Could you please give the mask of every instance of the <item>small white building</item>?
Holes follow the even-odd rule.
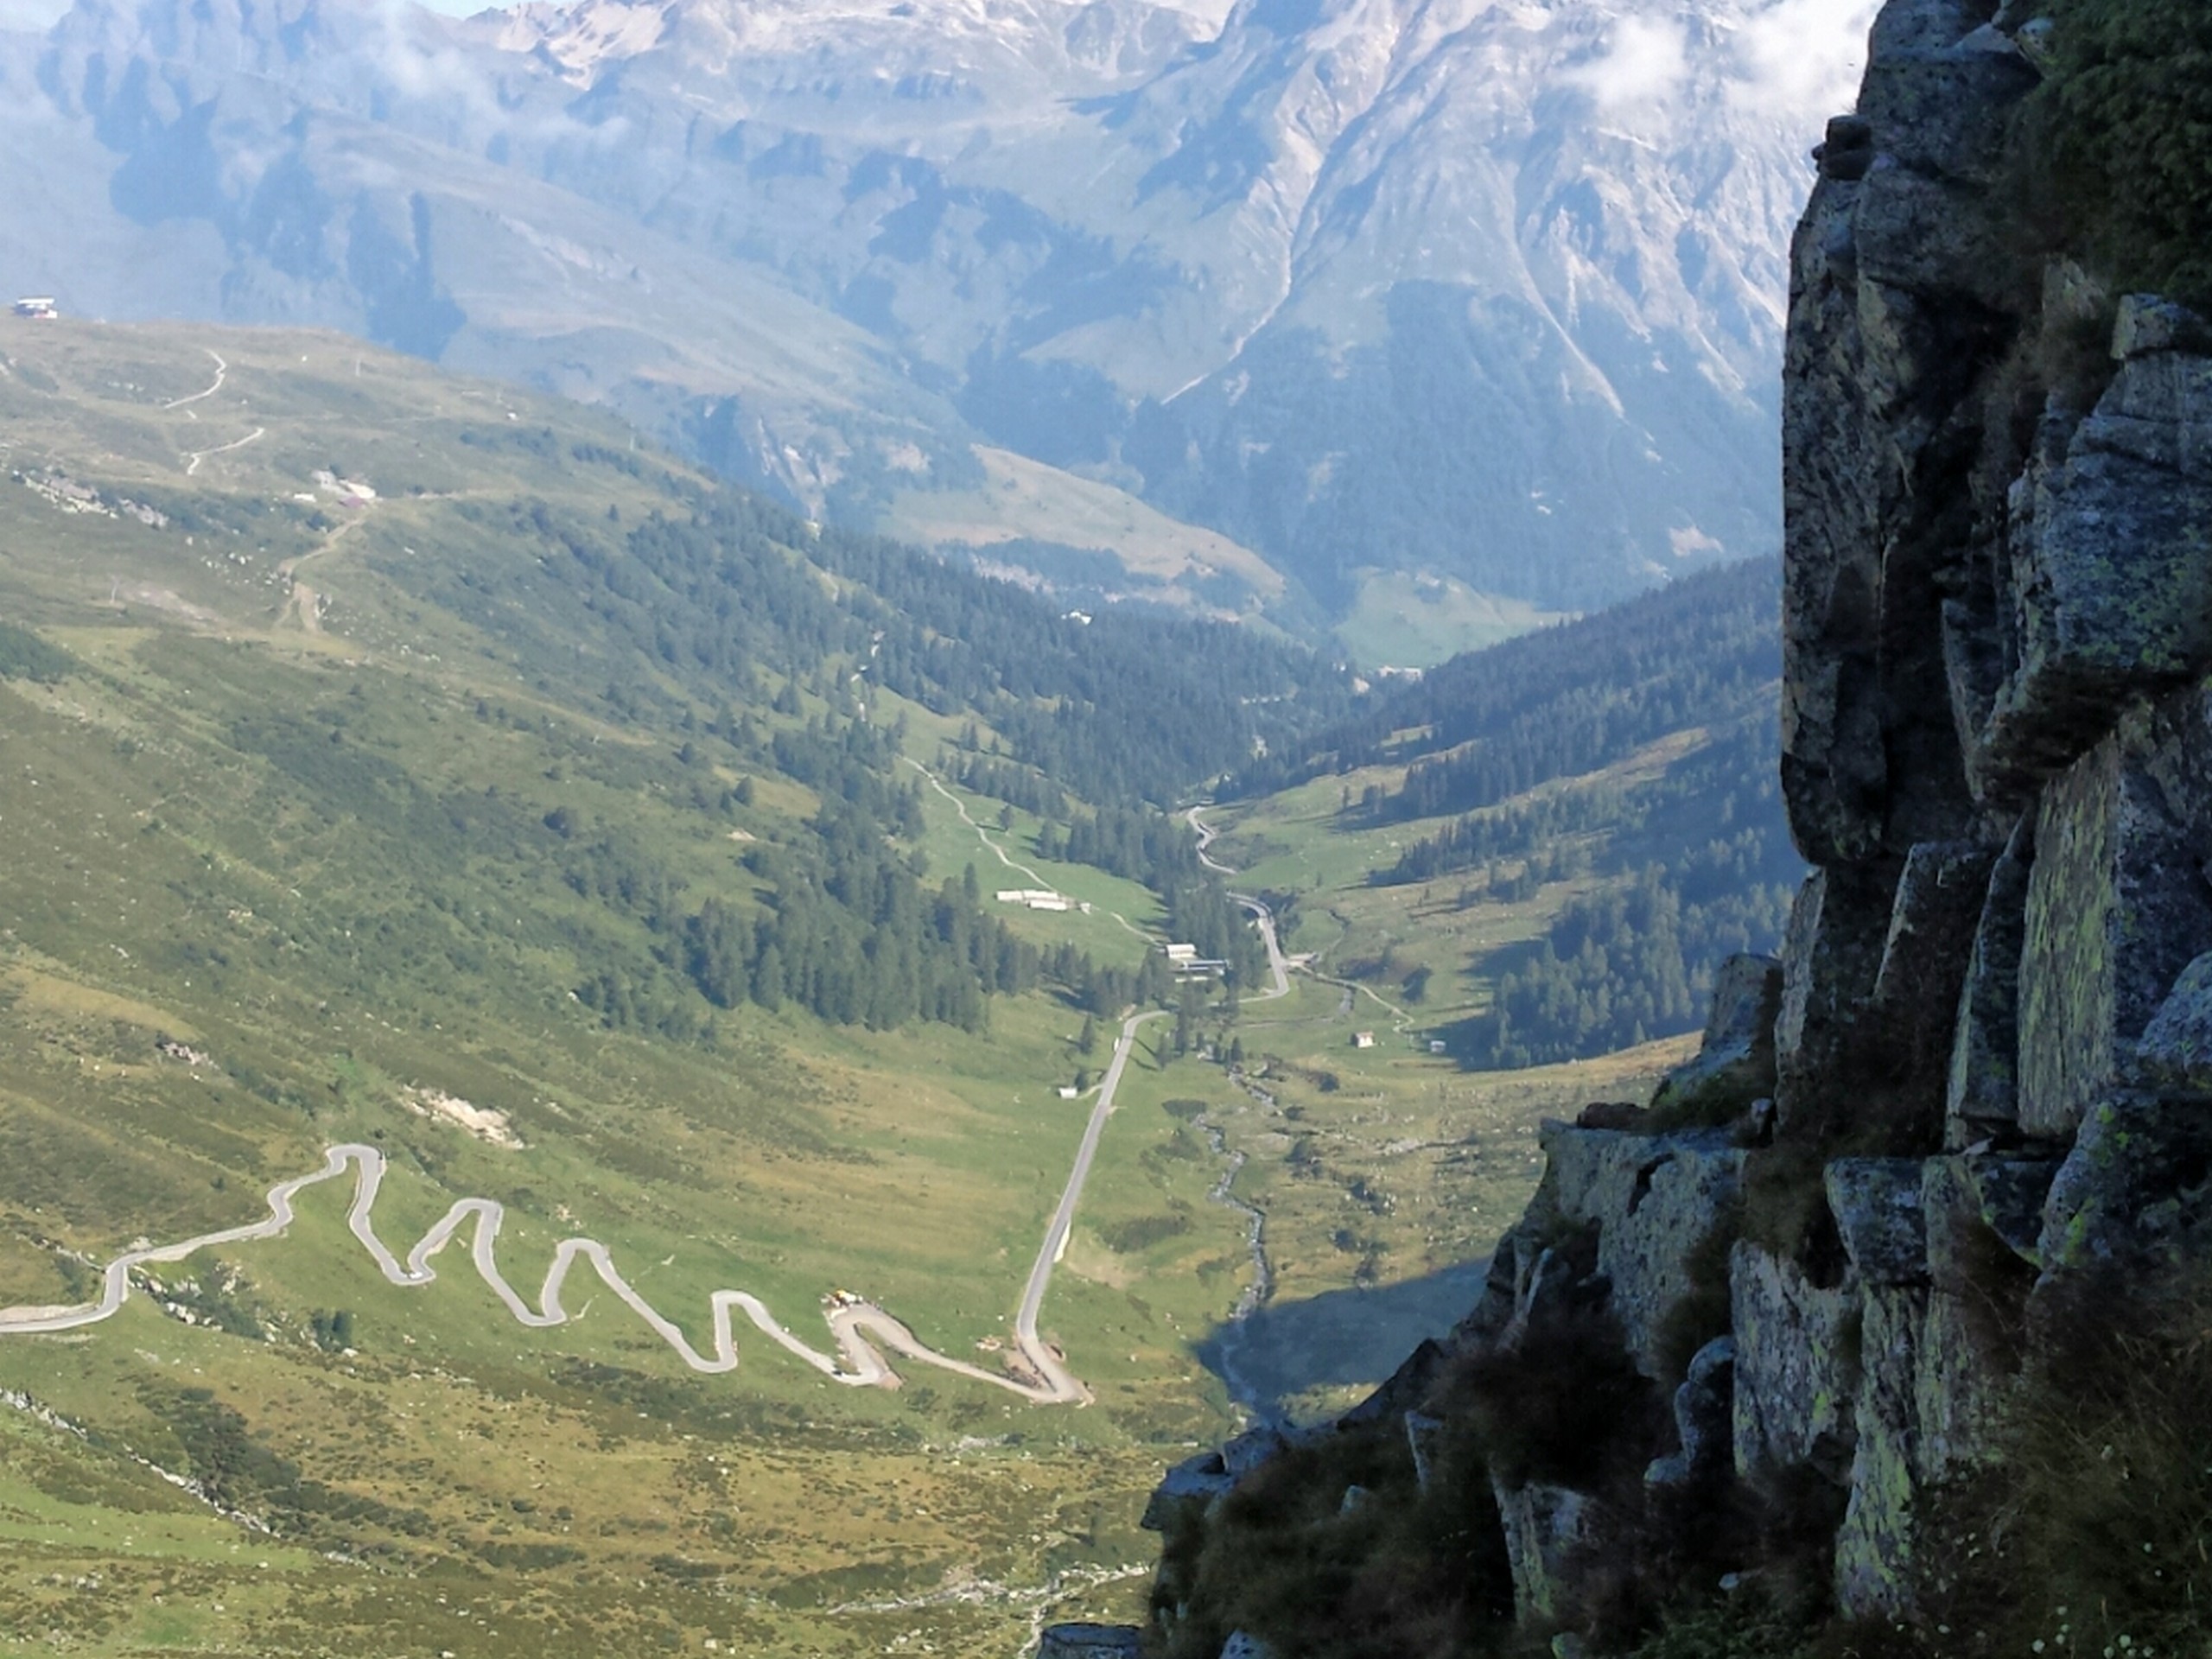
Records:
[[[1353,1033],[1352,1045],[1355,1048],[1363,1050],[1374,1048],[1376,1045],[1376,1033],[1371,1030],[1363,1030]]]
[[[1179,965],[1190,963],[1197,960],[1198,951],[1195,944],[1185,943],[1169,943],[1162,946],[1163,953],[1169,962]]]
[[[42,320],[54,320],[60,316],[56,300],[52,296],[23,296],[14,302],[13,314],[19,318]]]
[[[1073,1101],[1078,1097],[1078,1090],[1072,1084],[1058,1085],[1057,1091],[1058,1097],[1063,1100]]]

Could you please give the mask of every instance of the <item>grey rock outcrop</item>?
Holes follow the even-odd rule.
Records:
[[[1654,1099],[1651,1109],[1679,1122],[1719,1125],[1743,1114],[1758,1099],[1772,1096],[1777,1084],[1774,1029],[1783,992],[1783,969],[1778,959],[1741,953],[1727,959],[1718,972],[1710,1012],[1697,1056],[1669,1073]]]
[[[2187,1089],[2212,1090],[2212,952],[2193,959],[2177,977],[2171,992],[2146,1027],[2136,1052],[2137,1065],[2146,1077]]]
[[[1863,1285],[1889,1287],[1923,1283],[1928,1276],[1925,1216],[1923,1208],[1923,1168],[1919,1160],[1905,1159],[1836,1159],[1825,1166],[1826,1197],[1853,1275]]]
[[[2191,802],[2175,803],[2158,777],[2200,769],[2202,731],[2195,720],[2155,720],[2144,714],[2107,738],[2047,786],[2038,811],[2036,862],[2029,880],[2019,993],[2019,1125],[2028,1135],[2063,1139],[2119,1080],[2133,1049],[2183,969],[2212,938],[2212,892],[2202,874],[2202,842],[2188,821]]]
[[[1731,1319],[1735,1345],[1732,1421],[1734,1465],[1741,1476],[1757,1480],[1789,1470],[1809,1468],[1841,1487],[1847,1484],[1854,1440],[1854,1408],[1859,1380],[1859,1307],[1856,1294],[1815,1284],[1797,1265],[1746,1242],[1737,1245],[1731,1259]]]
[[[1047,1626],[1040,1633],[1034,1659],[1137,1659],[1141,1653],[1142,1630],[1139,1626],[1083,1623],[1066,1623]]]
[[[1636,1365],[1649,1377],[1662,1375],[1668,1323],[1677,1307],[1700,1291],[1694,1276],[1702,1255],[1718,1236],[1723,1248],[1734,1233],[1745,1152],[1717,1130],[1641,1136],[1619,1131],[1586,1130],[1555,1122],[1544,1124],[1540,1137],[1550,1163],[1535,1207],[1567,1224],[1595,1228],[1597,1271],[1608,1284],[1610,1308],[1619,1321]]]
[[[1219,1452],[1208,1452],[1191,1458],[1172,1467],[1151,1497],[1139,1524],[1146,1530],[1166,1532],[1176,1526],[1193,1510],[1201,1511],[1233,1488],[1236,1482]]]
[[[1736,1345],[1732,1337],[1720,1337],[1705,1345],[1693,1357],[1683,1382],[1676,1389],[1673,1402],[1677,1450],[1649,1464],[1644,1478],[1649,1486],[1693,1489],[1718,1484],[1732,1468],[1732,1412]]]
[[[1503,1523],[1505,1548],[1513,1579],[1516,1611],[1523,1619],[1545,1618],[1558,1614],[1565,1604],[1562,1578],[1570,1556],[1585,1540],[1592,1519],[1592,1501],[1588,1494],[1533,1481],[1512,1489],[1494,1482],[1494,1493]]]
[[[1955,1150],[2012,1130],[2018,1123],[2018,978],[2024,943],[2029,874],[2033,857],[2033,822],[2024,817],[1992,868],[1963,982],[1946,1082],[1944,1145]]]

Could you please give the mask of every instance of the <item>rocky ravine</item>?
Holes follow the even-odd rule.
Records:
[[[1812,864],[1780,963],[1739,958],[1725,976],[1703,1053],[1647,1109],[1596,1108],[1547,1132],[1549,1170],[1526,1216],[1500,1244],[1487,1295],[1443,1351],[1421,1353],[1367,1406],[1308,1442],[1402,1416],[1416,1463],[1450,1404],[1435,1377],[1494,1374],[1554,1331],[1610,1332],[1613,1356],[1672,1408],[1653,1433],[1613,1435],[1604,1459],[1488,1460],[1518,1620],[1568,1653],[1624,1647],[1598,1557],[1612,1549],[1660,1601],[1759,1570],[1759,1546],[1728,1530],[1758,1504],[1801,1533],[1837,1618],[1909,1621],[1929,1593],[1939,1502],[1990,1471],[2036,1349],[2085,1321],[2082,1288],[2121,1294],[2202,1252],[2212,1114],[2212,328],[2156,297],[2113,296],[2074,265],[2022,257],[2005,154],[2013,111],[2037,85],[2048,28],[2024,5],[1891,0],[1878,22],[1857,112],[1830,123],[1815,190],[1796,238],[1784,398],[1787,543],[1783,772],[1796,840]],[[1170,1537],[1147,1651],[1195,1653],[1193,1562],[1238,1488],[1286,1449],[1249,1441],[1172,1472],[1150,1516]],[[1070,1630],[1058,1652],[1136,1650],[1136,1630]],[[1637,1530],[1667,1532],[1668,1549],[1636,1553]],[[1231,1651],[1267,1651],[1241,1630]]]

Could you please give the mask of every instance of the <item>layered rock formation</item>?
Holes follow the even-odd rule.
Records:
[[[2081,1286],[2127,1285],[2201,1251],[2212,1151],[2212,331],[2155,296],[2108,295],[2078,266],[2024,252],[2011,137],[2047,23],[1972,0],[1891,0],[1877,22],[1859,110],[1832,123],[1795,247],[1786,384],[1784,781],[1795,838],[1811,864],[1781,962],[1732,964],[1701,1056],[1636,1122],[1615,1110],[1546,1131],[1548,1172],[1527,1215],[1499,1246],[1484,1305],[1367,1408],[1432,1427],[1465,1414],[1483,1449],[1519,1620],[1560,1631],[1560,1652],[1620,1643],[1621,1573],[1650,1599],[1705,1592],[1776,1558],[1759,1526],[1791,1531],[1841,1618],[1905,1617],[1928,1592],[1933,1507],[1999,1457],[2005,1410],[2042,1332],[2079,1315]],[[1595,1332],[1635,1377],[1597,1456],[1517,1444],[1535,1406],[1483,1390],[1521,1353],[1592,1353]],[[1170,1531],[1156,1637],[1162,1652],[1191,1652],[1193,1547],[1239,1488],[1226,1466],[1154,1518]]]

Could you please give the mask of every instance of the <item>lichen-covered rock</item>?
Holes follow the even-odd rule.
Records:
[[[1993,702],[1976,768],[1985,793],[2064,767],[2098,740],[2133,700],[2177,684],[2212,667],[2212,359],[2160,349],[2130,357],[2091,414],[2073,430],[2061,461],[2035,466],[2015,490],[2010,531],[2012,660],[2016,665]]]
[[[1989,26],[1989,7],[1966,0],[1893,0],[1878,12],[1869,38],[1867,67],[1859,100],[1859,113],[1872,125],[1877,148],[1923,173],[1986,184],[1995,182],[2004,164],[2006,111],[2033,88],[2039,78],[2008,36]]]
[[[2212,1091],[2212,951],[2191,960],[2145,1029],[2134,1055],[2139,1073],[2148,1082]]]
[[[1741,953],[1726,959],[1718,973],[1708,1016],[1698,1055],[1669,1074],[1654,1099],[1652,1108],[1675,1121],[1718,1125],[1742,1115],[1756,1099],[1772,1096],[1776,1085],[1774,1029],[1782,996],[1782,965],[1777,958]]]
[[[1669,1319],[1679,1304],[1699,1291],[1693,1273],[1701,1249],[1717,1234],[1732,1235],[1737,1223],[1744,1153],[1721,1132],[1702,1131],[1644,1136],[1548,1122],[1541,1128],[1541,1141],[1550,1160],[1545,1186],[1561,1219],[1597,1228],[1596,1268],[1610,1284],[1610,1302],[1638,1370],[1656,1378],[1664,1367],[1663,1342]]]
[[[1731,1255],[1731,1323],[1735,1344],[1732,1417],[1734,1464],[1739,1476],[1752,1481],[1795,1467],[1809,1466],[1841,1485],[1847,1478],[1854,1444],[1853,1414],[1859,1379],[1859,1299],[1855,1293],[1817,1286],[1796,1266],[1748,1243],[1738,1243]]]
[[[1723,1336],[1707,1344],[1694,1357],[1672,1400],[1678,1449],[1649,1463],[1643,1477],[1648,1486],[1694,1490],[1722,1478],[1731,1467],[1732,1382],[1736,1349],[1732,1338]]]
[[[1978,1207],[1980,1220],[1993,1235],[2024,1262],[2040,1267],[2040,1242],[2045,1204],[2060,1165],[2057,1158],[2007,1153],[1964,1156],[1950,1161],[1961,1173]]]
[[[1825,1172],[1826,1195],[1853,1272],[1863,1284],[1877,1287],[1910,1286],[1926,1282],[1928,1271],[1922,1160],[1910,1159],[1837,1159],[1827,1163]]]
[[[2088,1112],[2052,1182],[2044,1210],[2037,1256],[2046,1273],[2101,1263],[2142,1259],[2173,1244],[2188,1230],[2202,1227],[2212,1205],[2205,1173],[2212,1166],[2212,1115],[2200,1099],[2170,1100],[2153,1094],[2127,1093],[2100,1103]]]
[[[1994,1455],[1999,1413],[2007,1384],[2018,1370],[2027,1294],[2035,1272],[1991,1224],[1985,1213],[1989,1190],[2008,1191],[2007,1184],[1990,1181],[1974,1165],[1993,1160],[1947,1158],[1929,1160],[1923,1167],[1923,1203],[1930,1294],[1915,1356],[1916,1478],[1924,1484],[1940,1482],[1987,1462]]]
[[[1896,871],[1876,867],[1817,870],[1805,881],[1792,907],[1783,956],[1784,987],[1776,1027],[1777,1069],[1777,1108],[1780,1128],[1806,1139],[1824,1138],[1823,1131],[1846,1125],[1859,1112],[1885,1070],[1881,1033],[1870,1012],[1894,907]]]
[[[1848,1618],[1879,1618],[1905,1612],[1913,1596],[1919,1507],[1917,1351],[1929,1294],[1923,1289],[1870,1288],[1864,1294],[1860,1342],[1860,1384],[1854,1407],[1855,1442],[1845,1516],[1836,1537],[1834,1568],[1837,1608]]]
[[[1943,1117],[1954,1026],[1997,850],[1968,842],[1923,843],[1911,848],[1902,870],[1873,991],[1872,1014],[1882,1027],[1884,1055],[1888,1071],[1886,1119],[1897,1132],[1932,1135]]]
[[[1141,1652],[1142,1630],[1138,1626],[1084,1623],[1065,1623],[1046,1626],[1040,1633],[1035,1659],[1137,1659]]]
[[[1585,1539],[1592,1516],[1592,1501],[1587,1494],[1536,1482],[1510,1489],[1493,1480],[1493,1491],[1503,1523],[1506,1552],[1513,1581],[1516,1614],[1524,1619],[1554,1617],[1564,1609],[1562,1571],[1570,1555]]]
[[[2029,880],[2019,993],[2019,1126],[2031,1135],[2062,1141],[2117,1082],[2133,1048],[2187,963],[2212,944],[2212,888],[2207,888],[2199,852],[2154,775],[2185,766],[2197,734],[2160,729],[2146,717],[2101,743],[2044,792],[2036,833],[2037,856]]]
[[[1432,1338],[1425,1338],[1379,1388],[1338,1420],[1347,1427],[1410,1411],[1428,1395],[1448,1356],[1445,1346]],[[1511,1240],[1500,1243],[1510,1272]],[[1491,1266],[1493,1277],[1499,1270],[1499,1259],[1494,1256]],[[1486,1287],[1483,1301],[1487,1304],[1492,1293]]]
[[[2012,1129],[2018,1121],[2018,976],[2024,939],[2028,880],[2033,859],[2033,821],[2024,817],[1989,874],[1959,1001],[1946,1086],[1944,1145],[1955,1150]]]

